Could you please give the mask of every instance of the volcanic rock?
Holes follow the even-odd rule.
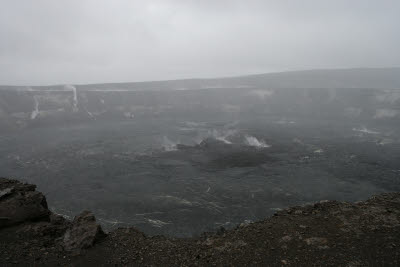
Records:
[[[72,225],[65,233],[63,240],[63,246],[65,250],[78,254],[84,249],[88,248],[94,245],[98,241],[105,237],[105,234],[100,226],[96,222],[95,216],[89,211],[84,211],[73,219]]]
[[[49,220],[50,212],[48,209],[46,199],[42,193],[35,191],[36,186],[35,185],[20,183],[19,181],[0,178],[0,228],[13,225],[27,221]]]
[[[0,266],[9,266],[13,264],[24,266],[182,266],[348,266],[400,266],[400,193],[386,193],[375,196],[368,200],[355,203],[332,201],[325,201],[312,205],[298,206],[279,211],[277,215],[258,222],[249,223],[244,227],[239,227],[218,233],[208,233],[203,236],[183,239],[158,236],[147,236],[135,228],[120,228],[105,235],[92,213],[85,211],[79,215],[71,222],[48,211],[43,194],[34,191],[35,186],[23,184],[14,180],[0,179],[0,198],[1,216],[6,217],[7,227],[0,228]],[[12,205],[18,212],[13,211],[6,204]],[[32,211],[28,212],[26,207],[31,207]]]

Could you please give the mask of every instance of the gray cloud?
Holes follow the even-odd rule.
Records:
[[[43,0],[2,0],[0,6],[0,84],[41,84],[107,82],[171,79],[195,77],[207,77],[314,68],[363,67],[387,67],[400,65],[400,20],[398,15],[400,1],[378,0],[374,1],[356,0],[312,0],[295,1],[283,0],[270,1],[262,0],[180,0],[137,1],[129,0],[68,0],[63,1]]]

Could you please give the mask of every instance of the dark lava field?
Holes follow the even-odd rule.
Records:
[[[112,85],[0,88],[0,176],[20,179],[38,185],[38,190],[44,193],[52,211],[70,218],[84,210],[92,210],[102,225],[108,230],[123,226],[133,226],[151,235],[161,234],[177,237],[196,236],[205,231],[215,231],[221,227],[230,228],[244,222],[260,220],[285,207],[313,202],[325,199],[347,201],[365,200],[373,194],[400,190],[400,90],[383,88],[280,88],[272,89],[259,83],[253,84],[246,79],[237,86],[205,83],[200,89],[186,82],[157,90],[159,84],[145,90],[117,84]]]

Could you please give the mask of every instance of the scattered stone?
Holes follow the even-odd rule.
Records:
[[[8,195],[12,193],[13,188],[11,187],[12,188],[8,188],[1,190],[0,191],[0,199],[3,197]]]
[[[323,245],[327,243],[329,241],[325,238],[319,237],[310,237],[312,238],[307,238],[303,240],[308,244],[306,245]]]
[[[288,242],[292,240],[292,237],[288,235],[285,236],[284,235],[281,239],[281,242]]]
[[[207,238],[205,242],[204,241],[205,245],[210,246],[214,243],[214,240],[210,238]]]

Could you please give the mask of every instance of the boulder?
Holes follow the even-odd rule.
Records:
[[[65,250],[73,253],[74,254],[79,254],[85,249],[91,247],[98,241],[105,237],[106,235],[103,231],[100,225],[96,224],[95,216],[89,211],[83,211],[81,214],[75,217],[69,229],[65,233],[63,239],[63,246]]]
[[[0,229],[4,227],[15,225],[27,221],[39,221],[43,220],[48,221],[51,213],[48,209],[46,199],[42,193],[35,191],[36,186],[34,185],[22,183],[18,181],[2,178],[0,178]]]

